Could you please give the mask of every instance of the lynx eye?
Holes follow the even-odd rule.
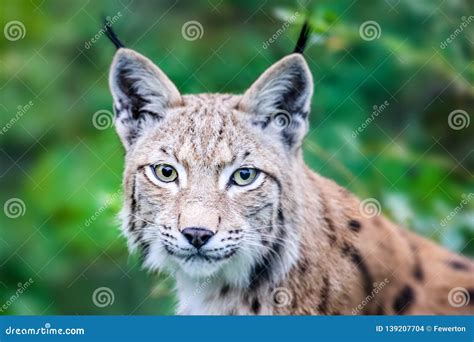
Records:
[[[258,175],[258,171],[254,168],[238,168],[233,174],[231,180],[235,185],[241,186],[245,186],[250,184],[255,180],[257,175]]]
[[[175,181],[177,178],[178,174],[175,168],[167,164],[159,164],[152,166],[152,167],[155,177],[159,180],[163,182],[168,183]]]

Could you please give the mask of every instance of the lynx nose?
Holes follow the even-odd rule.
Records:
[[[181,231],[183,232],[181,232],[188,241],[190,244],[199,249],[201,247],[209,241],[209,240],[214,234],[213,232],[209,230],[204,228],[194,227],[189,227],[191,228],[186,228]]]

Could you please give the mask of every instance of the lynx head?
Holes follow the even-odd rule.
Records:
[[[131,249],[140,249],[145,267],[152,269],[165,268],[169,271],[191,278],[221,276],[234,283],[248,283],[262,265],[295,255],[297,251],[297,238],[296,219],[301,206],[298,202],[299,181],[302,171],[301,143],[307,129],[312,91],[312,76],[303,57],[298,54],[289,55],[272,66],[241,96],[220,94],[181,95],[176,87],[164,73],[147,58],[129,49],[120,48],[116,54],[110,71],[110,85],[113,96],[117,131],[126,151],[124,183],[126,198],[122,213],[123,229]]]

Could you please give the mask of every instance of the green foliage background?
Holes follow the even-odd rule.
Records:
[[[183,93],[216,92],[241,93],[271,64],[292,50],[304,17],[304,10],[295,1],[271,2],[210,0],[201,2],[147,1],[4,1],[0,5],[1,26],[13,20],[22,21],[26,30],[25,37],[14,42],[0,36],[1,71],[0,126],[4,126],[16,115],[18,106],[33,102],[33,106],[5,133],[0,135],[0,204],[11,198],[19,198],[25,203],[26,213],[14,219],[0,213],[0,306],[15,294],[19,284],[31,279],[35,282],[2,312],[9,314],[172,314],[174,306],[173,283],[166,275],[151,275],[141,270],[137,257],[128,255],[125,241],[119,234],[116,217],[121,201],[121,176],[123,169],[123,151],[113,128],[98,131],[92,123],[93,114],[100,110],[112,110],[106,75],[115,49],[103,36],[87,50],[84,45],[101,29],[101,15],[122,15],[113,26],[128,46],[150,57],[167,73]],[[459,131],[448,126],[448,114],[460,108],[474,118],[474,21],[444,49],[439,46],[474,12],[472,1],[388,0],[384,1],[318,1],[309,5],[311,22],[316,29],[306,55],[316,81],[310,132],[304,146],[306,160],[313,169],[347,187],[362,198],[373,197],[380,201],[385,214],[401,224],[466,255],[474,256],[474,200],[464,205],[445,228],[439,223],[473,191],[474,141],[474,123]],[[92,304],[92,293],[102,285],[113,289],[116,301],[103,309]],[[202,38],[193,41],[183,39],[181,27],[190,20],[198,20],[204,29]],[[362,40],[359,31],[361,23],[375,20],[381,27],[380,38],[370,41]],[[352,132],[370,117],[374,106],[381,106],[387,100],[388,107],[354,139]],[[295,22],[264,50],[263,45],[296,10],[299,14]]]

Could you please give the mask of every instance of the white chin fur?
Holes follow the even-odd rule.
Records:
[[[161,244],[158,241],[151,244],[148,255],[143,265],[146,269],[153,270],[166,270],[171,274],[175,274],[180,271],[185,274],[190,278],[199,279],[204,277],[208,277],[215,274],[227,262],[218,262],[210,263],[204,260],[197,259],[186,262],[182,259],[178,259],[168,254]]]
[[[200,279],[198,278],[208,277],[216,273],[222,266],[222,262],[218,262],[210,263],[204,260],[198,259],[185,262],[183,261],[179,261],[179,266],[184,273],[185,273],[190,277]]]
[[[248,285],[248,275],[254,263],[255,257],[256,259],[259,253],[251,248],[243,248],[244,250],[239,251],[233,256],[226,260],[210,263],[204,260],[197,259],[186,262],[182,259],[178,259],[169,255],[160,243],[151,243],[149,252],[143,266],[150,270],[164,270],[174,275],[181,274],[190,282],[210,277],[224,281],[236,287],[242,287]]]

